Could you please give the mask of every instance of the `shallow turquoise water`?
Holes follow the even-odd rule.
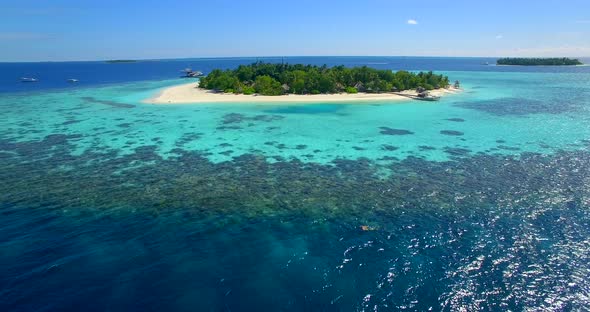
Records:
[[[269,160],[279,157],[326,164],[337,158],[354,159],[361,157],[379,162],[410,157],[419,157],[429,160],[442,161],[458,155],[449,149],[460,149],[465,153],[519,154],[523,151],[549,153],[559,150],[579,149],[590,133],[588,104],[590,88],[578,74],[448,72],[452,78],[464,81],[464,93],[449,95],[438,103],[406,102],[377,102],[358,104],[265,104],[247,103],[231,104],[159,105],[143,104],[142,100],[154,94],[154,89],[181,82],[182,80],[128,83],[124,85],[5,97],[2,103],[6,117],[2,122],[4,139],[20,141],[39,140],[52,133],[82,134],[76,141],[74,154],[78,155],[91,148],[114,150],[121,154],[131,153],[137,147],[156,143],[158,154],[168,158],[176,148],[208,153],[207,158],[213,162],[229,161],[233,157],[251,153],[263,155]],[[381,127],[411,131],[406,135],[384,135]],[[445,129],[453,132],[444,134]]]
[[[200,310],[211,311],[268,310],[388,311],[393,310],[582,310],[590,304],[590,189],[590,71],[563,69],[500,71],[446,71],[452,80],[461,80],[465,92],[445,97],[438,103],[411,102],[347,104],[275,105],[239,104],[151,105],[140,102],[161,88],[185,81],[177,79],[0,94],[0,147],[0,300],[0,309],[8,311]]]

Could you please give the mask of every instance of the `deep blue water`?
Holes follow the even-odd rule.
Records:
[[[429,311],[580,311],[590,305],[590,67],[502,67],[481,65],[487,58],[289,57],[284,60],[293,63],[364,65],[380,68],[442,71],[464,83],[465,91],[435,103],[389,103],[288,105],[147,105],[140,99],[178,81],[179,70],[188,66],[206,72],[253,62],[255,58],[168,60],[121,64],[94,62],[0,64],[0,248],[0,311]],[[36,76],[40,83],[19,83],[20,76]],[[80,84],[66,84],[67,77],[80,79]],[[262,60],[281,62],[281,58]]]
[[[264,57],[258,58],[250,57],[248,58],[186,59],[154,60],[130,63],[82,62],[43,62],[21,63],[0,63],[0,92],[28,91],[91,86],[143,80],[158,80],[175,78],[181,75],[180,71],[187,67],[207,73],[211,70],[217,68],[227,69],[236,67],[241,64],[249,64],[259,60],[269,62],[283,62],[335,66],[340,65],[351,66],[368,66],[380,69],[407,70],[510,72],[558,72],[585,73],[590,72],[590,67],[533,67],[491,66],[481,65],[487,62],[494,65],[496,58],[459,58],[437,57],[283,57]],[[20,83],[20,77],[34,77],[39,79],[39,83]],[[78,79],[79,83],[73,84],[66,82],[71,78]],[[590,59],[581,58],[583,62],[590,63]]]

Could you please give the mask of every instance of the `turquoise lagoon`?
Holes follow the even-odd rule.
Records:
[[[586,67],[533,69],[480,66],[484,59],[372,58],[304,58],[313,62],[355,65],[375,62],[395,70],[408,61],[412,69],[438,69],[454,80],[461,80],[464,92],[446,96],[438,103],[381,101],[345,104],[260,104],[254,103],[153,105],[142,102],[165,87],[186,82],[163,73],[184,62],[128,65],[97,72],[99,77],[120,71],[122,81],[101,80],[68,87],[51,81],[47,85],[6,87],[0,97],[0,176],[3,188],[0,197],[0,308],[7,311],[130,310],[255,311],[264,310],[381,311],[404,310],[579,310],[590,305],[590,189],[590,70]],[[229,66],[250,60],[193,60],[204,67]],[[75,69],[101,64],[63,64],[46,65]],[[151,72],[149,80],[139,79],[137,72]]]
[[[463,81],[464,92],[447,96],[438,103],[380,101],[348,104],[315,103],[287,104],[228,103],[156,105],[142,102],[165,87],[186,82],[185,80],[143,81],[120,85],[3,96],[3,137],[17,141],[41,140],[51,134],[82,135],[75,140],[73,155],[79,155],[89,149],[113,150],[122,155],[132,153],[139,146],[154,145],[162,158],[173,156],[176,148],[207,153],[207,159],[215,163],[229,161],[236,156],[252,153],[264,156],[270,161],[276,157],[327,164],[336,159],[356,159],[361,157],[378,162],[417,157],[435,161],[444,161],[458,155],[448,149],[463,149],[467,155],[480,153],[518,155],[523,152],[551,153],[560,150],[580,149],[586,146],[584,140],[590,137],[588,102],[590,89],[586,74],[446,72],[451,78]],[[412,132],[407,134],[385,134],[384,127]],[[455,135],[440,133],[445,130],[456,131]]]

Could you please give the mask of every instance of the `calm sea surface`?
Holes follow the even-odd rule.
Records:
[[[370,102],[355,104],[238,104],[152,105],[141,102],[163,88],[183,82],[179,71],[187,66],[206,73],[214,68],[230,68],[254,62],[257,58],[159,60],[114,64],[99,62],[46,63],[0,63],[0,311],[398,311],[463,311],[582,310],[590,305],[590,67],[507,67],[482,65],[495,59],[473,58],[359,57],[288,57],[284,62],[373,67],[381,69],[432,70],[461,81],[464,91],[435,102]],[[38,83],[20,83],[20,77],[37,77]],[[281,62],[282,58],[260,58],[264,61]],[[74,85],[65,81],[70,77],[81,80]]]

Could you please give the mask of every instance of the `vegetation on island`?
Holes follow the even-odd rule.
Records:
[[[576,65],[580,65],[584,64],[577,59],[563,58],[502,58],[497,60],[497,65],[510,65],[533,66],[555,66]]]
[[[290,94],[326,94],[343,92],[350,93],[364,92],[373,93],[393,92],[419,88],[430,90],[448,87],[450,82],[447,76],[435,74],[431,72],[423,72],[415,73],[404,71],[379,70],[365,66],[361,67],[348,68],[343,66],[332,67],[296,64],[277,64],[258,62],[249,65],[242,65],[233,70],[214,70],[205,77],[201,78],[199,84],[201,88],[229,93],[244,94],[279,95]]]

